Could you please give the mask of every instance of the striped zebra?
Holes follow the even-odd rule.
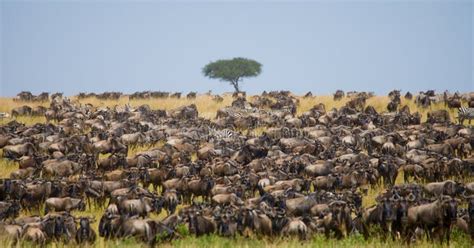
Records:
[[[462,124],[466,119],[469,120],[469,124],[471,124],[471,120],[474,119],[474,108],[460,107],[458,110],[458,119],[460,124]]]
[[[9,113],[1,112],[0,113],[0,119],[7,118],[11,117],[10,116],[10,114]]]
[[[220,140],[228,138],[234,138],[239,136],[239,133],[229,129],[222,129],[220,130],[212,127],[208,127],[209,134],[209,138]]]

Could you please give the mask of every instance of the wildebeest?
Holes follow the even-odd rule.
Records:
[[[449,112],[446,110],[435,110],[437,111],[432,111],[427,114],[427,122],[434,123],[446,123],[450,121],[450,119]]]
[[[334,100],[339,100],[343,98],[344,96],[344,92],[341,90],[337,90],[335,94],[334,95]]]
[[[215,232],[217,228],[215,221],[211,218],[197,214],[189,214],[188,219],[188,228],[191,233],[197,235],[195,236],[199,236],[207,234],[211,234]]]
[[[34,154],[36,150],[36,147],[31,143],[26,143],[22,144],[5,146],[3,150],[4,157],[12,159],[17,159],[23,156],[30,156]]]
[[[83,169],[82,165],[76,162],[62,159],[58,160],[48,160],[44,162],[43,161],[42,168],[43,166],[42,172],[42,176],[46,178],[63,177],[65,177],[73,175],[78,173]]]
[[[466,233],[473,227],[474,211],[470,200],[474,194],[474,186],[467,182],[474,172],[472,153],[473,133],[469,127],[453,123],[449,111],[430,110],[425,123],[425,111],[401,105],[400,90],[389,92],[390,112],[384,111],[384,105],[372,104],[371,92],[348,92],[348,104],[319,103],[317,97],[304,100],[288,91],[273,91],[257,96],[237,96],[229,102],[214,103],[218,109],[216,115],[210,115],[199,98],[199,107],[186,99],[171,101],[180,107],[156,109],[147,104],[133,107],[129,105],[93,106],[88,100],[55,96],[48,106],[32,109],[53,122],[31,124],[12,121],[0,126],[0,145],[3,149],[3,156],[13,164],[5,179],[0,180],[0,230],[7,236],[19,240],[23,237],[41,245],[53,241],[58,246],[74,238],[78,244],[93,244],[96,230],[101,237],[117,239],[132,237],[151,245],[159,241],[180,237],[175,229],[187,228],[190,234],[198,236],[210,234],[226,237],[254,234],[258,237],[294,236],[304,240],[319,234],[340,239],[358,232],[368,239],[372,236],[386,237],[390,232],[394,241],[407,242],[419,239],[418,235],[423,232],[434,238],[449,239],[453,222]],[[127,95],[133,104],[138,99],[167,98],[167,92],[144,91]],[[98,231],[89,217],[72,216],[78,212],[92,208],[102,212]],[[81,98],[90,96],[105,100],[117,99],[126,100],[120,92],[106,92],[99,94],[82,94]],[[423,105],[441,101],[440,96],[430,91],[417,97],[417,103]],[[406,184],[398,184],[402,170]],[[341,100],[344,95],[340,90],[334,97]],[[165,219],[159,214],[163,207],[167,211]],[[462,101],[470,100],[470,96],[462,94]],[[367,206],[374,199],[375,205]]]
[[[61,198],[55,197],[50,198],[46,199],[45,204],[45,213],[47,213],[51,210],[58,211],[69,211],[78,209],[76,210],[84,211],[86,206],[83,200],[69,197]]]
[[[195,99],[197,94],[196,92],[189,92],[186,96],[187,99]]]
[[[76,233],[75,239],[76,243],[81,244],[88,244],[90,245],[94,243],[96,239],[96,234],[94,230],[92,228],[90,224],[91,220],[89,218],[85,217],[81,217],[80,219],[79,217],[79,227]]]
[[[372,207],[368,209],[362,214],[362,218],[363,234],[365,239],[369,239],[369,229],[371,225],[379,225],[382,230],[382,235],[386,235],[388,232],[392,222],[395,218],[394,208],[393,203],[391,199],[382,199],[377,205]]]
[[[128,216],[132,216],[137,215],[141,217],[146,217],[150,212],[154,211],[159,213],[161,210],[161,205],[158,199],[149,197],[141,197],[138,199],[128,199],[124,197],[120,196],[118,199],[117,206],[120,214]]]
[[[11,116],[14,117],[23,116],[27,116],[32,114],[32,108],[28,106],[24,105],[25,106],[18,107],[12,110],[11,112]]]
[[[440,237],[441,243],[445,238],[449,245],[450,240],[451,228],[452,224],[456,221],[457,208],[457,204],[456,200],[448,196],[440,196],[437,200],[431,203],[424,204],[417,206],[410,207],[408,210],[408,225],[411,229],[410,234],[413,235],[416,227],[422,228],[426,233],[429,239],[433,239],[433,233],[435,229],[440,229]],[[412,239],[410,237],[406,240],[410,241]]]

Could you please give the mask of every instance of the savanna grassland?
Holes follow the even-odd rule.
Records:
[[[158,245],[168,247],[400,247],[404,246],[398,241],[394,242],[390,239],[383,241],[380,237],[374,236],[367,241],[360,235],[352,235],[344,240],[325,239],[324,235],[316,235],[311,240],[302,241],[282,237],[274,239],[259,238],[254,236],[248,237],[236,237],[235,239],[223,238],[216,235],[206,236],[197,238],[188,234],[186,227],[180,227],[179,231],[182,237],[171,242],[166,242]],[[233,98],[227,94],[222,102],[214,102],[211,96],[200,95],[195,99],[175,99],[171,98],[163,99],[130,100],[125,95],[116,101],[110,100],[101,100],[94,98],[87,98],[79,100],[72,96],[71,100],[84,104],[89,103],[97,107],[112,107],[118,105],[124,105],[128,103],[132,106],[147,104],[153,109],[161,109],[168,110],[193,103],[197,106],[200,117],[211,119],[215,118],[217,110],[231,104]],[[342,107],[349,99],[345,98],[339,101],[334,101],[332,96],[316,96],[307,98],[299,97],[300,102],[297,111],[298,115],[312,108],[315,104],[322,103],[329,109]],[[145,245],[132,239],[127,240],[107,241],[99,237],[94,247],[141,247]],[[417,111],[422,114],[422,121],[426,120],[427,111],[446,108],[443,103],[436,103],[426,109],[418,108],[416,104],[411,100],[402,99],[401,105],[408,105],[413,113]],[[466,235],[454,230],[450,247],[471,247],[471,241]],[[383,96],[376,96],[368,99],[366,104],[374,106],[378,112],[385,112],[389,97]],[[9,177],[10,173],[18,169],[16,162],[12,162],[2,158],[0,162],[0,178]],[[0,98],[0,112],[10,112],[13,108],[21,106],[25,103],[15,101],[11,98]],[[376,196],[385,189],[376,187],[369,189],[368,193],[363,199],[363,207],[374,205]],[[73,212],[77,216],[95,216],[96,220],[100,219],[104,209],[92,206],[81,212]],[[17,117],[16,121],[30,125],[47,121],[45,117]],[[436,247],[437,243],[433,243],[422,240],[416,243],[415,247]],[[133,155],[139,151],[150,149],[148,146],[129,149],[129,156]],[[398,184],[403,183],[403,174],[402,170],[396,179]],[[164,211],[158,216],[152,214],[152,218],[162,219],[166,215]],[[47,107],[49,103],[27,103],[29,106],[43,105]],[[449,110],[452,121],[456,116],[455,110]],[[5,247],[10,245],[9,241],[5,241],[0,247]],[[60,247],[64,246],[52,243],[47,247]],[[2,119],[0,124],[5,124],[12,119]],[[42,214],[34,212],[30,213],[22,212],[21,215]],[[93,225],[96,231],[98,226],[97,220]],[[260,129],[253,132],[263,132],[265,129]],[[72,244],[65,247],[75,247]]]

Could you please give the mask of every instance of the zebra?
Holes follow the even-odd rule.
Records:
[[[234,138],[239,136],[239,133],[232,130],[226,128],[220,130],[212,127],[208,127],[208,131],[209,137],[213,139],[220,140],[228,138]]]
[[[468,119],[469,120],[469,124],[471,124],[471,120],[474,119],[474,108],[460,107],[458,110],[458,119],[460,124],[462,124],[464,120]]]
[[[9,113],[1,112],[0,113],[0,119],[9,118],[10,116],[10,114]]]

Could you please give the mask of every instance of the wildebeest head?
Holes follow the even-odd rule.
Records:
[[[383,199],[381,203],[380,202],[381,206],[382,221],[390,221],[394,220],[394,210],[392,205],[392,201],[388,199]]]
[[[347,229],[348,227],[348,220],[350,220],[350,211],[348,211],[348,207],[347,202],[338,200],[339,201],[334,201],[328,204],[328,206],[332,215],[332,220],[334,224],[334,226],[341,230],[341,232],[345,226],[346,232],[350,230]]]
[[[305,179],[304,178],[302,186],[301,191],[309,192],[310,190],[311,184],[311,180]]]
[[[51,195],[61,195],[63,191],[63,186],[64,188],[63,182],[59,180],[53,180],[55,181],[51,181]]]
[[[67,188],[68,195],[72,197],[79,198],[80,198],[83,192],[82,185],[81,183],[76,183],[69,185]]]
[[[20,203],[17,201],[13,201],[11,206],[10,207],[8,211],[8,215],[12,217],[18,217],[20,212]]]
[[[12,189],[12,181],[8,179],[5,179],[3,182],[3,190],[5,193],[6,194],[10,194]]]
[[[78,209],[80,211],[85,211],[86,209],[86,205],[84,201],[84,200],[81,199],[78,204],[77,210]]]
[[[19,200],[23,199],[27,192],[26,193],[26,188],[25,184],[22,181],[16,180],[12,182],[11,183],[11,184],[8,191],[7,192],[12,200],[13,199]]]
[[[328,204],[328,205],[333,215],[337,221],[338,223],[342,223],[342,217],[343,210],[346,205],[346,203],[342,201],[334,201]]]
[[[231,226],[232,223],[235,223],[235,219],[233,218],[234,214],[230,211],[225,211],[224,213],[220,213],[215,216],[214,217],[214,221],[215,219],[218,229],[218,231],[219,235],[224,236],[233,236],[236,230],[232,229]]]
[[[279,208],[277,208],[274,215],[272,219],[272,225],[273,229],[276,233],[280,232],[283,228],[288,222],[289,221],[287,217],[286,219],[286,213],[285,209]]]
[[[187,217],[188,224],[188,228],[191,234],[192,233],[196,233],[197,225],[197,220],[196,218],[199,213],[195,212],[197,213],[189,213]]]
[[[107,212],[101,217],[101,218],[99,222],[99,235],[102,237],[110,238],[117,234],[117,232],[124,220],[124,216],[115,215],[111,213]]]
[[[203,183],[204,192],[206,193],[210,192],[210,190],[214,187],[215,183],[213,179],[211,177],[207,177],[206,175],[206,177],[202,179]]]
[[[254,215],[253,217],[252,209],[248,208],[241,208],[237,215],[236,219],[238,226],[239,231],[242,232],[246,227],[251,228],[253,227],[254,219],[253,221]]]
[[[79,221],[80,228],[82,229],[86,229],[90,228],[90,222],[89,218],[83,217],[81,217]]]
[[[334,181],[332,185],[333,189],[335,189],[342,185],[342,176],[339,174],[333,174],[329,175],[330,179],[331,177],[335,180]]]
[[[456,221],[457,215],[457,207],[458,203],[457,203],[456,199],[453,198],[448,196],[442,196],[441,198],[441,202],[443,210],[443,218],[447,221],[452,221],[450,222]]]
[[[259,202],[265,202],[271,206],[273,206],[275,203],[275,196],[274,198],[271,194],[267,193],[265,193],[260,197]]]
[[[61,235],[65,232],[65,228],[64,217],[60,215],[61,216],[57,216],[54,220],[54,235],[56,238],[60,238]]]
[[[456,183],[455,187],[456,185],[455,193],[457,194],[461,194],[465,191],[465,187],[462,183],[456,182],[455,185]]]
[[[156,214],[160,214],[164,205],[164,198],[160,197],[155,197],[157,198],[153,198],[152,203],[153,208],[156,213]]]
[[[6,209],[2,210],[0,214],[0,219],[3,220],[7,219],[8,218],[14,218],[19,216],[20,206],[18,202],[14,201],[6,204]]]
[[[91,228],[90,224],[93,222],[95,222],[95,218],[85,217],[80,217],[79,220],[79,230],[82,231],[90,230]]]
[[[114,154],[115,152],[126,154],[128,153],[128,147],[124,145],[117,140],[115,137],[110,139],[110,143]]]
[[[42,223],[44,227],[44,231],[49,238],[52,238],[59,239],[64,232],[65,227],[64,226],[64,217],[61,215],[50,215],[45,218]]]
[[[456,182],[452,181],[448,181],[444,184],[443,188],[443,192],[441,192],[445,195],[447,195],[454,196],[457,192],[457,186],[458,186]]]
[[[394,195],[390,200],[394,202],[394,205],[395,219],[399,221],[405,222],[409,219],[407,219],[409,204],[408,200],[406,198],[398,196],[399,195]]]
[[[142,180],[142,182],[146,183],[150,182],[150,175],[148,169],[149,168],[143,167],[141,168],[140,169],[140,180]]]
[[[98,226],[99,234],[102,237],[108,237],[110,233],[109,227],[110,225],[110,217],[112,214],[108,212],[106,212],[101,218],[99,222],[99,228]]]

